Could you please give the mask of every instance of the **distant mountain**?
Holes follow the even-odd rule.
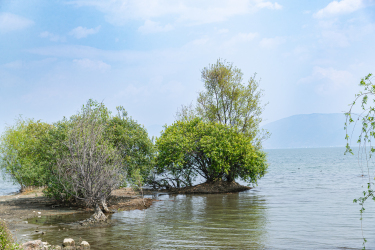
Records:
[[[263,143],[264,149],[285,148],[304,148],[327,147],[345,146],[346,145],[344,125],[346,119],[345,115],[341,113],[325,114],[319,114],[315,113],[313,114],[304,114],[291,116],[265,125],[261,128],[267,129],[271,133],[271,137]],[[358,134],[359,128],[357,128],[353,138],[358,138],[359,132]]]

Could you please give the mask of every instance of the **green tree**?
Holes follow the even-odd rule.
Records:
[[[149,177],[150,173],[154,166],[155,150],[154,144],[149,137],[146,129],[131,118],[122,106],[118,106],[117,109],[117,115],[108,119],[106,130],[106,137],[115,147],[119,149],[123,161],[123,165],[126,169],[128,181],[136,183],[143,183]]]
[[[71,117],[69,127],[66,138],[62,143],[68,152],[57,160],[57,173],[58,179],[64,190],[76,199],[84,201],[87,206],[95,206],[94,220],[107,220],[100,208],[101,204],[104,210],[109,212],[106,202],[112,191],[120,186],[122,180],[125,176],[122,166],[122,160],[119,150],[109,142],[105,135],[105,131],[108,119],[110,118],[109,113],[103,104],[89,100],[87,104],[81,110],[78,114]]]
[[[201,72],[201,77],[204,84],[205,90],[200,92],[195,106],[183,106],[177,114],[177,119],[182,120],[190,119],[196,116],[200,117],[206,122],[217,122],[232,127],[251,138],[252,142],[256,147],[261,148],[261,142],[268,137],[268,132],[259,129],[259,125],[262,120],[261,115],[265,107],[261,102],[262,92],[259,88],[259,81],[256,80],[256,75],[250,78],[247,83],[243,83],[243,74],[241,70],[224,60],[218,59],[216,63],[204,68]]]
[[[28,187],[45,185],[48,174],[45,170],[45,166],[44,155],[47,149],[41,140],[46,137],[51,127],[49,124],[31,119],[22,119],[21,117],[16,120],[16,124],[12,126],[6,127],[5,131],[2,135],[0,141],[0,167],[4,169],[12,178],[14,182],[20,185],[22,190]]]
[[[173,124],[165,128],[160,137],[156,141],[156,145],[158,150],[157,163],[157,173],[160,177],[153,183],[162,186],[171,186],[176,187],[191,186],[196,176],[201,176],[208,182],[223,180],[231,182],[238,178],[242,179],[250,184],[256,184],[257,180],[265,174],[267,169],[266,154],[252,145],[251,138],[242,133],[239,133],[236,128],[224,124],[212,122],[205,122],[198,118],[188,120],[177,121]]]
[[[129,116],[123,107],[117,107],[117,113],[114,117],[104,104],[93,100],[89,100],[76,115],[74,115],[68,119],[65,118],[55,123],[49,133],[48,137],[45,137],[44,142],[48,149],[44,155],[45,161],[50,163],[47,167],[49,173],[50,173],[45,191],[45,195],[61,200],[69,201],[72,199],[78,199],[75,195],[84,193],[70,190],[71,185],[69,175],[66,179],[59,178],[59,160],[72,158],[70,146],[73,134],[73,131],[77,130],[77,123],[83,125],[82,119],[84,114],[91,113],[96,114],[93,118],[97,125],[96,131],[102,131],[96,136],[102,138],[96,143],[101,147],[105,147],[109,150],[115,150],[118,154],[118,159],[120,159],[121,175],[122,176],[120,185],[124,187],[128,183],[142,185],[150,174],[150,172],[154,166],[155,149],[152,141],[148,136],[146,129]],[[105,202],[102,202],[104,210],[108,211]],[[83,135],[81,139],[85,139]]]

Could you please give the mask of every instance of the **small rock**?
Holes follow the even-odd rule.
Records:
[[[22,245],[22,249],[27,250],[38,250],[44,247],[44,245],[42,241],[40,240],[36,240],[34,241],[29,241],[23,244]]]
[[[69,246],[74,247],[75,245],[75,243],[73,239],[69,238],[65,238],[63,241],[63,247],[71,247]]]
[[[90,244],[86,241],[82,241],[80,245],[82,247],[79,249],[84,250],[89,250],[90,248]]]
[[[51,245],[47,243],[49,242],[42,242],[43,244],[43,248],[42,246],[41,250],[49,250],[51,246]],[[54,249],[56,248],[51,248]]]

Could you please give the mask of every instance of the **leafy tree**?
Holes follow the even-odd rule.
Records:
[[[71,117],[68,131],[66,139],[63,143],[66,147],[69,153],[57,160],[57,171],[59,180],[65,191],[77,199],[85,202],[87,206],[95,206],[94,220],[106,220],[105,216],[102,212],[99,205],[102,205],[105,211],[109,211],[106,204],[106,200],[114,189],[118,187],[124,177],[120,152],[105,138],[105,129],[109,114],[103,104],[99,104],[90,100],[77,115]]]
[[[0,142],[0,167],[4,169],[6,173],[10,174],[14,182],[20,185],[22,190],[28,187],[35,186],[43,186],[46,182],[47,177],[48,179],[48,174],[45,170],[45,166],[44,155],[47,149],[42,142],[42,138],[46,137],[51,127],[49,124],[31,119],[27,119],[25,120],[20,117],[13,126],[6,127],[5,131],[1,137]]]
[[[266,159],[266,154],[252,145],[251,138],[231,127],[224,124],[212,122],[205,122],[198,118],[188,120],[177,121],[173,124],[165,128],[160,137],[156,141],[156,145],[158,150],[157,163],[157,172],[160,178],[153,183],[160,186],[171,186],[176,187],[191,186],[193,181],[197,176],[201,176],[208,182],[223,180],[231,182],[238,178],[253,184],[266,173],[267,166]]]
[[[363,196],[353,200],[356,204],[358,202],[361,207],[360,211],[361,217],[361,227],[362,225],[362,215],[365,210],[364,205],[367,200],[371,199],[375,201],[375,190],[373,189],[375,177],[370,173],[374,173],[370,171],[372,158],[375,152],[375,147],[372,142],[375,137],[375,84],[371,82],[372,74],[369,74],[360,80],[360,85],[365,89],[356,94],[354,101],[350,104],[350,108],[346,115],[346,120],[345,125],[347,145],[346,146],[346,153],[354,154],[350,145],[352,132],[348,130],[350,125],[354,125],[354,127],[359,123],[361,127],[361,132],[357,141],[359,145],[359,153],[366,155],[360,159],[365,159],[368,172],[367,174],[368,180],[367,190],[363,191]],[[354,109],[359,105],[362,111],[360,112],[354,112]],[[363,249],[365,249],[366,238],[364,238]]]
[[[247,84],[243,83],[243,74],[241,70],[224,60],[219,59],[215,64],[210,65],[202,70],[201,77],[204,84],[205,90],[200,92],[195,106],[183,106],[177,114],[177,119],[182,120],[191,119],[197,116],[201,118],[206,122],[217,122],[235,128],[240,132],[250,137],[253,143],[256,147],[261,148],[261,142],[268,137],[268,133],[259,129],[259,125],[262,120],[261,115],[265,106],[261,104],[262,90],[259,90],[259,83],[255,78],[256,75],[250,78]]]
[[[65,191],[64,187],[61,183],[59,179],[57,166],[59,160],[69,155],[69,151],[64,142],[68,141],[68,134],[72,127],[72,122],[64,117],[61,121],[55,122],[51,128],[48,132],[48,135],[42,138],[42,144],[47,148],[44,152],[43,157],[44,162],[46,162],[45,166],[45,170],[48,174],[45,185],[46,188],[43,190],[44,194],[48,197],[52,197],[60,201],[70,201],[74,198],[70,193]]]
[[[118,114],[110,118],[107,123],[106,130],[106,136],[111,143],[119,150],[123,161],[123,165],[126,170],[128,179],[130,182],[142,183],[147,179],[150,174],[150,172],[154,166],[155,148],[153,143],[150,139],[146,130],[146,129],[131,118],[122,106],[117,107]]]
[[[154,159],[155,151],[153,143],[149,138],[146,130],[139,124],[130,117],[127,116],[127,112],[121,106],[117,108],[118,112],[116,116],[112,116],[110,111],[101,103],[89,99],[87,104],[82,110],[89,108],[94,112],[98,112],[98,118],[101,122],[101,126],[104,126],[102,140],[107,142],[111,148],[116,149],[120,155],[121,159],[121,170],[125,178],[121,179],[121,186],[126,185],[126,182],[142,184],[149,175],[154,165]],[[48,149],[44,155],[46,161],[50,163],[47,168],[50,173],[45,194],[58,200],[70,201],[74,197],[71,192],[66,192],[64,187],[61,182],[57,177],[57,160],[64,158],[69,157],[69,151],[64,142],[68,141],[68,135],[75,125],[75,121],[81,117],[83,110],[81,113],[68,119],[65,118],[58,122],[54,123],[52,128],[49,132],[49,136],[45,138],[43,144],[48,145]]]

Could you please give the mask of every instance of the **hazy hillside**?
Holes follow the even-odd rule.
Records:
[[[344,125],[345,121],[345,115],[340,113],[335,113],[333,114],[308,114],[296,115],[289,117],[267,124],[263,127],[272,133],[271,138],[264,142],[264,148],[268,149],[275,148],[294,148],[317,147],[325,147],[344,146],[346,145]]]

